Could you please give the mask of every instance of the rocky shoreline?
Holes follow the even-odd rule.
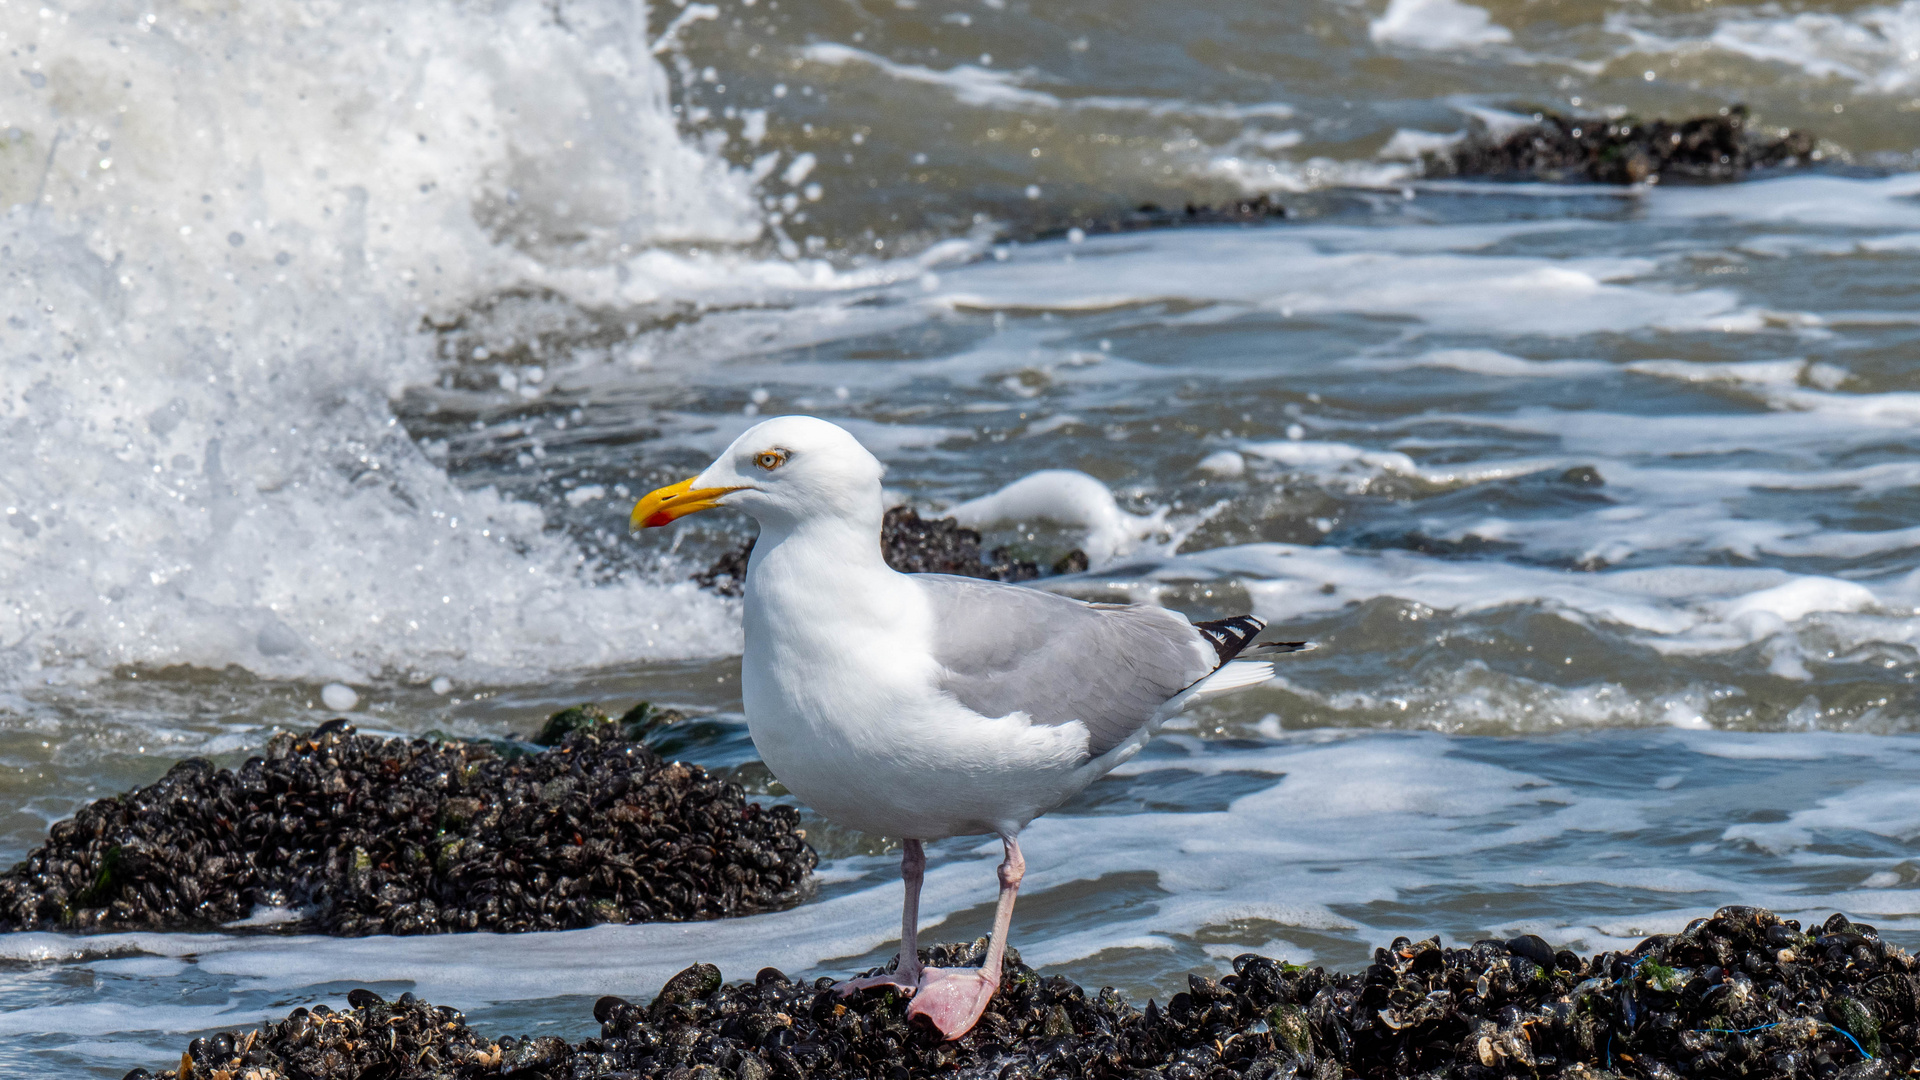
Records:
[[[558,1037],[496,1038],[472,1030],[458,1011],[405,996],[390,1004],[366,989],[348,994],[348,1010],[296,1009],[282,1022],[192,1040],[176,1068],[128,1073],[130,1080],[465,1080],[483,1077],[559,1080],[790,1080],[803,1077],[1063,1077],[1142,1080],[1332,1080],[1339,1077],[1563,1078],[1779,1077],[1800,1080],[1877,1080],[1911,1072],[1920,1043],[1920,980],[1913,957],[1840,914],[1806,930],[1763,909],[1729,906],[1673,935],[1650,936],[1632,950],[1582,957],[1529,936],[1446,949],[1436,940],[1395,939],[1363,972],[1335,973],[1242,954],[1219,979],[1193,975],[1183,991],[1139,1010],[1109,989],[1094,992],[1026,967],[1011,952],[1002,989],[978,1027],[952,1044],[905,1023],[903,1002],[885,993],[841,999],[825,979],[800,983],[771,968],[730,986],[712,965],[696,964],[674,976],[646,1006],[607,996],[592,1007],[601,1033],[572,1044]],[[926,949],[932,964],[978,964],[986,943]]]
[[[263,754],[230,771],[197,758],[179,762],[156,784],[89,804],[0,879],[0,931],[208,930],[268,913],[269,929],[345,936],[566,929],[612,922],[676,921],[734,916],[789,907],[805,897],[816,861],[792,807],[751,804],[740,788],[690,764],[664,761],[638,738],[672,716],[642,704],[616,721],[589,705],[556,713],[533,743],[374,738],[337,719],[307,734],[276,734]]]

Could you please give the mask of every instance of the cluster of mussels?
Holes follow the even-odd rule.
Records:
[[[888,565],[903,573],[938,573],[1005,581],[1027,581],[1049,572],[1036,563],[1014,559],[1004,547],[981,553],[981,533],[961,526],[951,518],[923,519],[910,507],[900,505],[885,512],[881,539],[883,555]],[[693,576],[701,585],[728,596],[742,596],[753,541],[749,540],[741,548],[723,555],[707,569]],[[1076,548],[1050,567],[1052,574],[1077,573],[1088,569],[1088,556]]]
[[[1287,208],[1267,193],[1256,197],[1218,204],[1188,202],[1180,209],[1167,208],[1151,202],[1140,204],[1135,210],[1108,216],[1089,216],[1065,225],[1056,225],[1032,233],[1032,239],[1043,240],[1070,237],[1075,230],[1083,234],[1121,233],[1155,229],[1213,225],[1251,225],[1268,223],[1289,217]]]
[[[610,922],[671,921],[733,916],[790,906],[802,897],[816,862],[792,808],[748,803],[739,787],[688,764],[665,761],[632,735],[658,716],[642,705],[617,723],[591,707],[568,710],[547,723],[551,748],[364,737],[342,719],[309,733],[276,735],[261,755],[230,771],[197,759],[180,762],[154,785],[93,803],[51,829],[50,839],[0,879],[0,932],[31,929],[113,930],[202,928],[243,919],[263,908],[294,912],[281,928],[346,935],[563,929]]]
[[[1814,138],[1797,130],[1772,138],[1749,127],[1746,107],[1735,105],[1717,114],[1678,121],[1569,116],[1543,111],[1536,122],[1498,136],[1485,133],[1471,135],[1442,155],[1431,155],[1425,164],[1428,174],[1540,180],[1632,184],[1654,179],[1662,181],[1719,182],[1739,180],[1756,168],[1787,167],[1818,160]]]
[[[522,1071],[564,1060],[568,1044],[557,1038],[487,1040],[469,1028],[459,1010],[427,1004],[406,993],[390,1004],[372,991],[357,988],[347,994],[348,1010],[336,1011],[325,1005],[295,1009],[284,1019],[246,1032],[225,1032],[192,1040],[176,1067],[158,1074],[168,1080],[387,1080],[540,1074]],[[144,1068],[127,1073],[126,1080],[150,1080],[154,1075]]]
[[[1920,981],[1912,957],[1838,914],[1810,934],[1764,910],[1730,906],[1674,935],[1650,937],[1633,950],[1582,958],[1529,936],[1456,948],[1398,938],[1362,973],[1336,974],[1243,954],[1220,979],[1190,976],[1188,990],[1138,1011],[1108,988],[1092,996],[1062,976],[1040,977],[1010,951],[1001,989],[978,1026],[950,1044],[905,1021],[904,1003],[887,992],[840,998],[826,979],[800,984],[769,968],[751,983],[724,985],[718,968],[699,963],[675,976],[647,1007],[604,997],[593,1008],[602,1033],[572,1046],[555,1037],[521,1040],[476,1038],[455,1013],[403,998],[391,1007],[366,990],[349,996],[354,1014],[296,1011],[288,1020],[251,1032],[194,1040],[179,1068],[160,1080],[461,1080],[500,1076],[557,1080],[791,1080],[834,1077],[1125,1078],[1129,1080],[1332,1080],[1337,1077],[1456,1077],[1462,1080],[1737,1077],[1789,1080],[1879,1080],[1912,1072],[1919,1043]],[[925,960],[950,967],[981,962],[986,942],[926,949]]]

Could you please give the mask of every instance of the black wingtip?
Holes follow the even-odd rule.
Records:
[[[1207,621],[1194,624],[1195,628],[1211,643],[1223,664],[1239,656],[1265,627],[1265,621],[1249,615],[1243,615],[1224,619]]]

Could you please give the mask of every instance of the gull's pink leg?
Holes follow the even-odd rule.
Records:
[[[917,954],[917,929],[919,897],[926,864],[923,845],[920,840],[906,839],[903,844],[901,871],[904,887],[902,942],[894,972],[853,979],[836,984],[834,988],[842,997],[869,988],[885,987],[893,989],[903,997],[911,997],[918,988],[922,971]]]
[[[924,968],[920,989],[908,1011],[909,1019],[922,1017],[950,1041],[959,1038],[972,1028],[983,1014],[1000,983],[1005,946],[1019,885],[1024,875],[1024,860],[1015,836],[1010,833],[1002,833],[1006,855],[998,871],[1000,886],[994,929],[988,954],[981,968],[950,969]]]

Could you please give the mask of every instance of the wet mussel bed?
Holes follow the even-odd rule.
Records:
[[[347,1080],[490,1077],[703,1080],[820,1077],[1080,1077],[1182,1080],[1330,1080],[1335,1077],[1588,1078],[1747,1077],[1865,1080],[1908,1074],[1915,1062],[1918,979],[1911,956],[1881,941],[1873,928],[1838,915],[1808,930],[1761,909],[1729,906],[1673,935],[1651,936],[1633,950],[1581,957],[1530,936],[1449,949],[1434,941],[1395,940],[1365,971],[1339,974],[1243,954],[1219,979],[1196,975],[1166,1003],[1135,1008],[1109,989],[1091,994],[1061,976],[1042,976],[1010,957],[1003,988],[978,1027],[948,1044],[904,1022],[904,1004],[888,993],[840,999],[825,979],[803,984],[769,968],[749,982],[725,985],[717,968],[698,963],[671,979],[649,1005],[603,997],[592,1009],[601,1033],[572,1045],[555,1035],[521,1040],[479,1036],[456,1011],[403,996],[391,1005],[365,989],[349,994],[350,1011],[301,1010],[264,1028],[197,1039],[163,1080]],[[927,949],[929,963],[978,963],[985,942]]]
[[[1631,117],[1571,116],[1547,110],[1534,114],[1534,123],[1504,132],[1476,131],[1446,151],[1428,156],[1423,169],[1429,177],[1457,176],[1515,180],[1625,184],[1652,182],[1712,183],[1742,180],[1756,170],[1805,166],[1819,161],[1822,156],[1812,135],[1795,130],[1771,135],[1753,125],[1746,107],[1734,105],[1710,114],[1674,121]]]
[[[566,929],[602,923],[715,918],[783,908],[803,898],[816,862],[792,808],[751,804],[738,787],[689,764],[665,761],[635,737],[663,717],[643,704],[616,722],[590,706],[555,715],[539,738],[550,745],[371,738],[339,719],[306,734],[280,734],[236,770],[197,759],[182,761],[151,786],[95,802],[51,829],[49,840],[0,879],[0,930],[201,929],[276,912],[276,929],[346,935]]]

